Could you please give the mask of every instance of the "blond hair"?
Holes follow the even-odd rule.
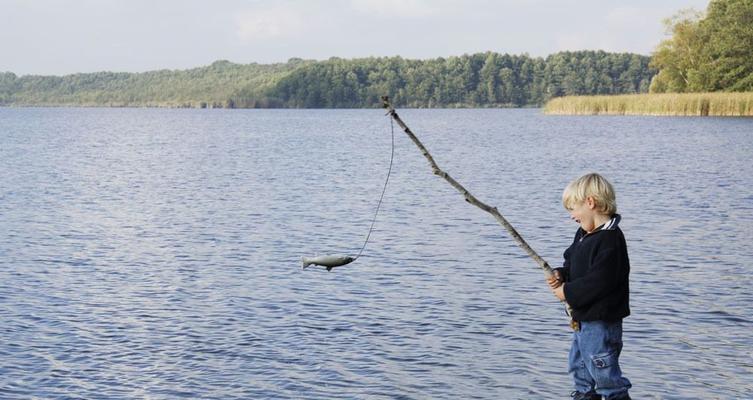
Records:
[[[593,199],[598,210],[603,214],[612,215],[617,212],[617,208],[615,192],[613,186],[603,177],[596,173],[589,173],[571,182],[564,190],[562,196],[562,202],[564,207],[569,210],[576,204],[585,201],[589,196]]]

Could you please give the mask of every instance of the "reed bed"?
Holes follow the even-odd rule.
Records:
[[[753,92],[715,92],[713,93],[677,93],[587,96],[568,96],[551,99],[543,109],[546,114],[565,115],[646,115],[669,116],[753,116]]]

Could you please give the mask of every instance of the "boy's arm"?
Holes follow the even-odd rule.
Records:
[[[600,249],[593,262],[589,273],[583,277],[573,281],[568,282],[563,288],[565,300],[573,307],[578,308],[586,306],[606,296],[618,287],[626,280],[627,266],[621,251],[619,247],[608,247]]]
[[[577,231],[572,245],[566,249],[563,255],[564,259],[563,266],[558,268],[553,268],[552,273],[553,273],[552,277],[547,279],[547,282],[551,289],[556,289],[560,287],[564,282],[566,282],[569,276],[570,266],[570,256],[571,250],[573,246],[578,240],[580,231]],[[565,299],[560,298],[561,301]]]
[[[565,251],[563,255],[564,260],[562,267],[553,269],[553,271],[556,273],[558,270],[561,277],[561,282],[564,282],[568,280],[570,269],[570,255],[572,251],[573,246],[579,241],[581,233],[580,229],[577,230],[573,242]]]

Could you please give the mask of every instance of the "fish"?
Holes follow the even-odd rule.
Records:
[[[327,271],[331,271],[335,267],[343,266],[350,263],[356,259],[353,257],[341,255],[324,255],[326,256],[308,257],[302,257],[302,268],[305,269],[311,265],[318,265],[326,267]]]

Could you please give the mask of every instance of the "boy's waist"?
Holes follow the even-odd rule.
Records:
[[[607,329],[618,324],[621,328],[623,317],[615,320],[603,320],[583,321],[579,321],[571,319],[570,323],[570,327],[575,331],[581,331],[584,327],[588,328]]]

